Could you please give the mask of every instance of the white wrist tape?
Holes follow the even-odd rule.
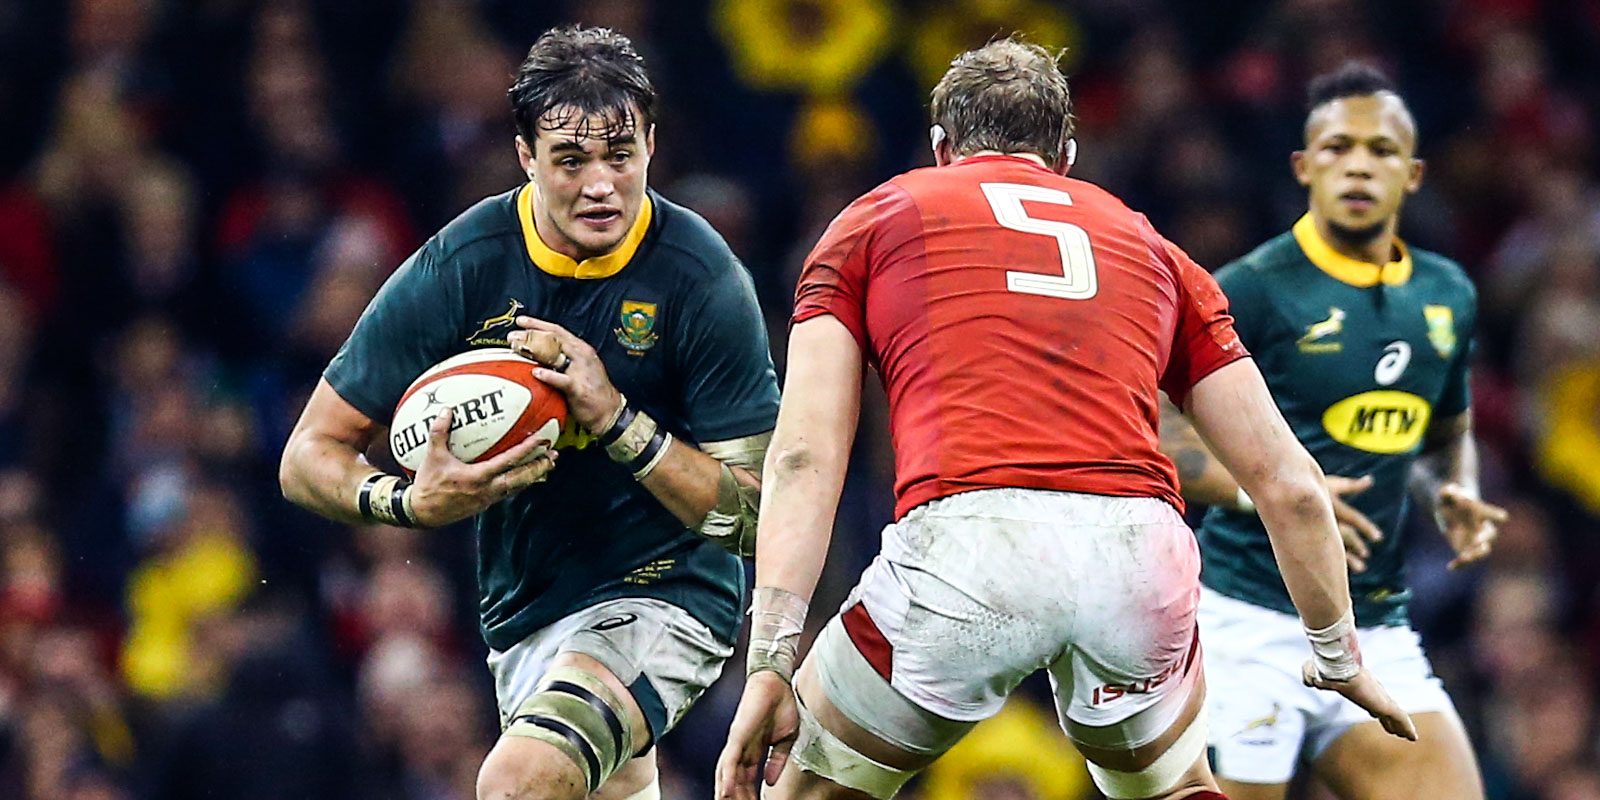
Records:
[[[1349,680],[1359,673],[1362,663],[1353,612],[1347,609],[1341,617],[1330,626],[1320,629],[1305,628],[1305,632],[1312,646],[1314,664],[1319,676],[1325,680],[1342,681]]]
[[[747,660],[747,675],[769,670],[777,673],[786,681],[791,681],[798,662],[798,645],[808,611],[808,603],[793,592],[773,587],[757,587],[753,592],[751,613],[752,621]]]

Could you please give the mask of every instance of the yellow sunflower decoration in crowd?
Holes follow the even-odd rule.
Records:
[[[810,95],[833,96],[845,93],[891,50],[894,10],[885,0],[718,0],[713,10],[713,25],[728,47],[737,76],[750,87],[768,91],[794,91]]]
[[[935,85],[957,54],[982,45],[990,40],[1015,33],[1052,51],[1067,50],[1061,65],[1066,72],[1076,60],[1081,31],[1075,20],[1057,5],[1033,0],[962,0],[944,7],[944,13],[925,15],[913,33],[908,58],[922,85],[929,88]]]

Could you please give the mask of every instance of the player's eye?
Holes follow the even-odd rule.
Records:
[[[558,165],[569,170],[576,169],[582,164],[577,158],[569,156],[558,161]]]
[[[629,151],[623,150],[612,152],[610,160],[614,164],[621,165],[627,162],[631,155]]]

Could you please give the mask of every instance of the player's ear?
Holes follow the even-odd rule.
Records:
[[[1054,170],[1058,175],[1066,176],[1075,163],[1077,155],[1077,143],[1075,138],[1067,138],[1062,147],[1060,156]]]
[[[1424,159],[1412,158],[1410,164],[1410,172],[1405,189],[1408,194],[1414,193],[1419,190],[1423,180],[1426,165]]]
[[[645,148],[648,157],[653,157],[655,146],[655,125],[653,122],[647,130],[645,138]]]
[[[515,138],[515,148],[517,152],[520,165],[524,173],[528,175],[531,181],[533,174],[533,169],[534,156],[531,145],[519,134]]]
[[[953,154],[950,141],[942,125],[935,123],[930,128],[929,132],[931,148],[933,153],[936,166],[946,166],[953,162]]]
[[[1310,186],[1309,164],[1307,154],[1304,150],[1297,150],[1290,154],[1291,169],[1298,183],[1303,186]]]

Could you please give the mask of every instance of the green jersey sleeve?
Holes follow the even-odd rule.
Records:
[[[774,428],[779,394],[764,321],[750,276],[736,260],[705,284],[688,306],[684,335],[677,342],[676,363],[681,375],[683,409],[691,437],[697,442],[720,441],[764,432]]]
[[[1477,310],[1476,291],[1467,283],[1468,294],[1463,311],[1455,320],[1455,339],[1459,343],[1450,364],[1443,392],[1435,405],[1434,416],[1443,418],[1456,416],[1466,411],[1471,406],[1470,377],[1470,363],[1476,347],[1473,335]]]
[[[324,377],[339,395],[372,420],[386,425],[405,388],[423,371],[459,350],[461,321],[451,312],[463,308],[459,281],[449,280],[440,268],[437,246],[432,240],[407,259],[385,282],[357,321],[352,332],[324,372]]]
[[[1245,348],[1252,353],[1261,354],[1271,341],[1273,326],[1277,317],[1266,287],[1253,268],[1244,262],[1235,261],[1218,270],[1213,276],[1228,300],[1228,312],[1232,315],[1234,328]]]

